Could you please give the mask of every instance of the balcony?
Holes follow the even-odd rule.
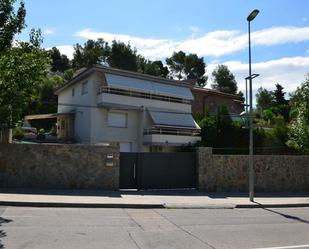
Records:
[[[102,86],[98,89],[97,104],[101,106],[108,105],[110,106],[115,105],[120,106],[118,105],[129,106],[139,108],[142,106],[147,107],[158,108],[162,108],[164,109],[168,107],[172,110],[183,110],[189,112],[191,111],[191,100],[173,97],[154,94],[149,93],[145,92],[139,92],[131,90],[127,90],[114,88],[110,87]]]
[[[171,129],[163,128],[146,128],[148,129],[144,129],[144,136],[143,140],[144,144],[159,145],[169,145],[173,146],[192,145],[201,140],[201,138],[199,135],[199,130],[181,129],[175,129],[169,128]]]

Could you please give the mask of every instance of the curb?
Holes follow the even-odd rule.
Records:
[[[163,206],[167,209],[234,209],[235,207],[235,205],[233,204],[220,204],[222,205],[214,204],[179,204],[167,203]]]
[[[309,207],[309,203],[282,204],[223,204],[219,205],[215,204],[210,204],[206,205],[200,204],[179,204],[175,203],[153,204],[138,204],[134,203],[130,204],[126,203],[74,203],[52,202],[29,202],[7,201],[0,201],[0,206],[5,206],[28,207],[41,207],[70,208],[121,208],[144,209],[197,209],[231,209],[240,208],[238,209],[247,208],[290,208],[305,207]]]
[[[9,206],[30,207],[49,207],[70,208],[126,208],[145,209],[164,208],[166,207],[162,204],[133,204],[111,203],[68,203],[46,202],[26,202],[6,201],[0,201],[0,206]]]
[[[293,204],[239,204],[235,205],[235,208],[290,208],[305,207],[309,207],[309,203],[297,203]]]

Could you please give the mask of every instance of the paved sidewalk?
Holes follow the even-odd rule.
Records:
[[[250,202],[247,195],[243,193],[211,193],[195,191],[191,190],[187,191],[142,191],[138,192],[132,191],[99,191],[77,190],[49,190],[27,189],[0,189],[0,205],[15,206],[75,207],[108,207],[131,208],[247,208],[270,207],[309,207],[309,193],[260,193],[256,194],[255,202]]]

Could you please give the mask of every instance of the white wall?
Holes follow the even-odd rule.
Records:
[[[114,142],[126,143],[131,142],[132,144],[132,151],[138,151],[139,128],[140,116],[140,112],[133,110],[116,110],[104,108],[97,108],[92,110],[91,117],[91,143]],[[114,112],[127,113],[127,128],[112,127],[108,127],[108,111]]]
[[[62,91],[58,96],[58,113],[68,112],[75,111],[75,125],[74,129],[77,142],[87,143],[91,143],[91,136],[90,132],[91,122],[91,117],[92,109],[97,108],[96,100],[97,94],[97,83],[95,80],[95,75],[90,76],[92,77],[88,77]],[[82,83],[88,81],[88,93],[82,95]],[[72,90],[74,87],[74,96],[72,96]]]

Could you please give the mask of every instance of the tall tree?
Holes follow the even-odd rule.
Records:
[[[0,3],[0,52],[4,51],[6,49],[11,47],[13,40],[14,36],[22,31],[22,30],[25,26],[25,18],[26,12],[24,3],[22,0],[19,4],[18,11],[17,9],[16,14],[14,10],[14,5],[16,1],[17,0],[1,0]]]
[[[287,104],[287,100],[285,98],[285,92],[283,92],[283,88],[284,89],[281,85],[277,83],[275,86],[276,88],[273,93],[275,102],[278,105],[283,105]]]
[[[213,80],[214,84],[212,84],[212,88],[219,91],[231,94],[237,94],[237,83],[234,76],[231,72],[226,65],[218,65],[216,69],[212,72]]]
[[[256,95],[256,100],[257,104],[256,104],[258,109],[263,110],[267,109],[273,106],[274,102],[274,96],[272,91],[268,91],[267,89],[260,87],[257,92]]]
[[[205,69],[206,65],[204,62],[203,57],[199,57],[195,54],[190,54],[186,55],[183,51],[178,51],[180,52],[174,52],[172,56],[168,58],[166,58],[166,62],[170,70],[170,76],[179,80],[183,79],[188,80],[195,80],[197,85],[201,86],[205,86],[207,81],[207,77],[205,74]]]
[[[55,47],[54,47],[49,51],[52,62],[51,60],[51,71],[54,72],[60,72],[64,73],[64,71],[70,68],[70,61],[66,55],[60,53],[60,51]]]
[[[74,51],[72,63],[73,68],[76,70],[83,67],[89,67],[95,64],[105,63],[106,62],[106,58],[109,53],[109,47],[107,41],[106,43],[103,39],[99,39],[95,41],[93,40],[89,40],[85,42],[83,46],[79,44],[78,43],[74,45]]]
[[[304,152],[309,153],[309,73],[305,81],[296,91],[291,102],[293,110],[296,112],[296,116],[292,122],[289,131],[289,138],[288,145],[299,150]]]
[[[48,57],[48,53],[43,50],[39,47],[41,41],[40,32],[32,30],[30,36],[30,42],[19,42],[13,48],[7,49],[1,54],[0,59],[0,129],[4,129],[12,127],[20,119],[22,114],[31,102],[37,93],[38,86],[43,82],[46,76],[46,68],[49,61]]]
[[[114,40],[112,43],[109,55],[107,57],[107,62],[109,66],[117,68],[136,72],[138,68],[137,58],[138,58],[137,52],[136,49],[132,49],[131,45],[130,44],[126,44],[122,42],[118,42]]]

